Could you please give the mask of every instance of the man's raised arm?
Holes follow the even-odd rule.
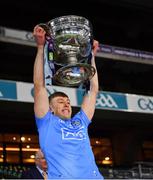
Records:
[[[49,105],[48,96],[45,86],[44,77],[44,67],[43,69],[44,63],[44,51],[45,39],[45,35],[46,33],[44,29],[37,25],[38,26],[35,26],[33,31],[33,35],[35,38],[37,45],[37,53],[35,58],[33,74],[34,88],[34,111],[36,116],[38,117],[42,117],[46,114],[49,109]]]
[[[87,93],[84,97],[83,102],[81,107],[86,114],[89,119],[91,120],[93,116],[95,111],[95,107],[97,94],[99,90],[99,86],[98,77],[97,70],[95,62],[95,56],[97,51],[99,47],[99,42],[95,40],[94,39],[93,48],[93,53],[91,61],[91,65],[94,67],[96,71],[94,76],[93,77],[90,81],[90,88],[89,93]]]

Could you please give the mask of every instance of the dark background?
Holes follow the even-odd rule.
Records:
[[[153,11],[153,4],[152,0],[115,0],[117,1],[109,0],[83,0],[71,1],[67,0],[63,1],[54,1],[48,0],[42,1],[14,0],[10,1],[6,0],[7,1],[1,1],[0,12],[0,24],[8,27],[32,31],[34,26],[39,23],[48,21],[58,16],[75,14],[83,16],[89,19],[93,23],[94,33],[95,39],[99,40],[100,43],[118,46],[131,48],[149,51],[152,51],[153,43],[153,23],[152,19]]]
[[[2,1],[0,7],[0,26],[22,30],[30,31],[32,32],[35,25],[39,23],[44,23],[56,17],[66,15],[76,15],[83,16],[89,19],[93,25],[94,37],[96,39],[102,44],[123,47],[152,52],[153,48],[153,23],[152,19],[153,15],[153,1],[149,0],[90,0],[80,1],[82,0],[72,1],[67,0],[63,1],[36,1],[15,0],[11,1]],[[100,86],[101,90],[120,92],[149,95],[153,95],[153,89],[152,80],[153,74],[153,66],[141,63],[114,61],[107,59],[101,59],[97,58]],[[6,79],[19,80],[28,82],[32,82],[33,65],[35,54],[35,48],[5,43],[0,43],[0,57],[1,61],[0,72],[0,79]]]
[[[93,26],[94,38],[102,44],[127,48],[144,51],[153,52],[153,0],[70,0],[72,1],[64,0],[47,0],[41,1],[29,0],[2,0],[0,4],[0,25],[9,28],[28,31],[32,32],[35,25],[39,23],[44,23],[56,17],[66,15],[76,15],[83,16],[89,19]],[[107,110],[98,110],[97,108],[93,122],[89,129],[90,136],[99,137],[106,137],[111,139],[113,143],[118,142],[113,147],[115,152],[121,155],[121,163],[124,164],[133,162],[138,159],[136,155],[141,148],[144,141],[153,139],[153,114],[126,112]],[[153,64],[148,64],[132,62],[121,61],[96,57],[96,62],[98,71],[100,90],[107,91],[153,96],[153,86],[152,82],[153,74]],[[0,79],[27,82],[33,83],[33,65],[36,53],[36,48],[12,43],[0,42]],[[0,133],[31,133],[36,134],[37,132],[34,118],[33,103],[5,101],[0,100]],[[74,112],[78,111],[78,108],[74,107]],[[122,146],[124,150],[122,151]]]
[[[0,26],[22,30],[24,30],[32,32],[35,25],[39,23],[46,22],[56,17],[66,15],[76,15],[83,16],[89,19],[93,25],[94,37],[96,39],[102,44],[122,47],[151,52],[153,51],[153,1],[149,0],[85,0],[69,1],[67,0],[59,1],[44,0],[46,1],[11,0],[13,1],[3,0],[0,5]],[[153,96],[153,87],[152,83],[153,71],[153,65],[149,65],[141,63],[127,62],[101,58],[97,57],[96,60],[98,70],[100,90],[145,95]],[[0,42],[0,79],[28,82],[33,82],[33,65],[36,52],[36,48],[32,47],[8,43]],[[0,116],[2,120],[1,131],[15,131],[16,129],[19,131],[30,131],[32,126],[35,130],[35,124],[33,120],[33,104],[0,101]],[[100,124],[107,129],[109,127],[104,125],[107,124],[112,123],[111,127],[120,126],[120,127],[125,126],[128,128],[130,126],[138,126],[137,121],[141,128],[147,126],[148,129],[152,120],[152,115],[139,113],[118,112],[102,110],[97,110],[95,117],[99,119]],[[6,125],[9,123],[11,128]],[[147,118],[147,122],[144,126],[144,124]],[[94,125],[98,128],[97,124]]]

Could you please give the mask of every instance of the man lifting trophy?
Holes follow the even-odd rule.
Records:
[[[63,86],[78,86],[87,82],[93,77],[95,73],[95,69],[90,63],[92,56],[93,37],[92,26],[88,19],[80,16],[72,15],[66,15],[68,16],[63,16],[55,18],[46,23],[38,24],[45,29],[46,33],[46,44],[44,50],[44,72],[46,86],[47,85],[55,84]]]
[[[94,115],[97,97],[99,90],[98,74],[96,69],[95,56],[99,47],[99,42],[95,40],[92,40],[92,32],[91,26],[88,20],[82,17],[74,16],[61,16],[63,17],[56,18],[50,21],[46,24],[39,24],[34,27],[33,33],[37,47],[37,51],[34,64],[33,80],[34,84],[34,111],[35,119],[39,136],[39,143],[48,164],[48,179],[103,179],[103,177],[97,166],[91,146],[88,132],[88,128]],[[78,86],[83,84],[87,91],[74,91],[77,93],[79,92],[80,98],[83,94],[80,110],[76,113],[72,114],[73,109],[70,100],[78,96],[76,95],[70,99],[67,88],[64,93],[63,91],[56,91],[48,95],[48,88],[44,85],[49,85],[49,82],[61,86]],[[87,82],[88,81],[90,86],[86,86]],[[47,81],[52,79],[52,82]],[[44,71],[45,73],[45,80],[44,77]]]

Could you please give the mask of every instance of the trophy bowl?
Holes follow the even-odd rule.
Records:
[[[56,84],[64,86],[76,86],[81,84],[89,80],[94,76],[95,72],[95,68],[91,65],[92,51],[93,41],[93,37],[92,26],[89,20],[83,17],[74,15],[66,15],[68,16],[63,16],[55,18],[47,22],[44,28],[46,31],[46,35],[51,38],[53,50],[53,60],[55,67],[55,72],[53,77],[53,81]]]

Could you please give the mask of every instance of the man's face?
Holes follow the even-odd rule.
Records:
[[[62,97],[58,96],[60,97],[55,97],[51,100],[50,105],[51,109],[54,113],[55,115],[60,117],[61,119],[66,120],[64,119],[69,119],[71,118],[72,110],[70,103],[70,101],[68,97]]]
[[[44,157],[40,157],[36,159],[36,165],[40,167],[39,168],[46,171],[47,169],[47,163]]]

